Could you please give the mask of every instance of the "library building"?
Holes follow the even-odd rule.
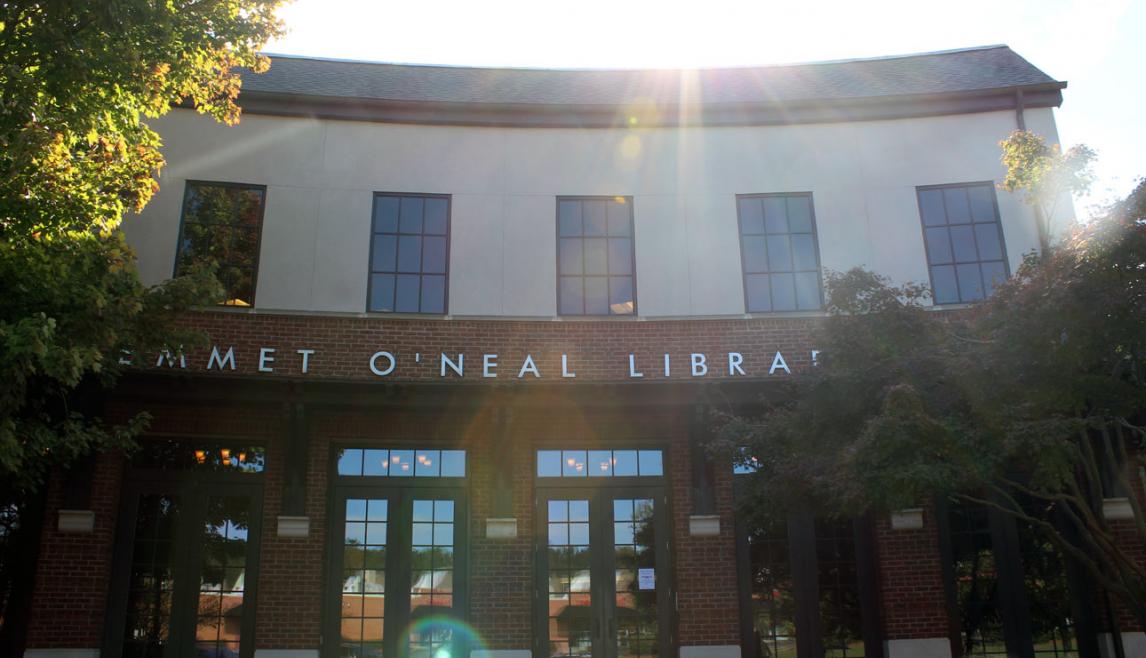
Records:
[[[274,56],[266,74],[243,76],[241,124],[227,128],[183,106],[154,121],[168,159],[152,202],[124,225],[145,284],[157,284],[201,263],[216,262],[227,301],[190,312],[181,322],[205,336],[200,344],[153,353],[123,353],[128,374],[93,403],[110,424],[147,412],[152,419],[135,452],[102,454],[51,477],[28,617],[26,658],[893,658],[1145,656],[1146,633],[1116,607],[1078,603],[1102,598],[1088,581],[1028,529],[987,510],[921,500],[918,508],[852,518],[785,516],[766,524],[737,513],[738,468],[708,452],[721,412],[764,410],[784,383],[815,367],[825,272],[863,266],[899,282],[929,283],[937,315],[981,301],[1039,245],[1034,214],[1018,196],[1001,191],[1000,140],[1024,127],[1058,142],[1053,113],[1067,87],[1003,45],[922,54],[754,68],[678,70],[575,70],[442,67]],[[1111,498],[1107,517],[1126,519],[1125,499]]]

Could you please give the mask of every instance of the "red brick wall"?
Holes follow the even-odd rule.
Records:
[[[949,637],[949,624],[943,578],[938,528],[933,507],[926,507],[924,511],[923,528],[918,530],[891,530],[889,516],[881,515],[876,522],[876,548],[883,631],[885,640]]]
[[[94,470],[91,504],[95,517],[94,533],[62,533],[57,530],[58,512],[63,502],[63,482],[59,472],[54,473],[47,489],[46,514],[29,624],[27,647],[95,648],[101,645],[111,569],[112,551],[118,507],[123,460],[117,453],[99,456]]]

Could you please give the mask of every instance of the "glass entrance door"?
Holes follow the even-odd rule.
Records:
[[[662,486],[646,487],[564,488],[540,491],[538,499],[538,600],[540,635],[535,655],[558,657],[640,658],[671,655],[671,592],[669,574],[667,500]]]
[[[122,548],[116,567],[107,644],[108,654],[136,658],[237,658],[253,656],[255,562],[259,532],[259,486],[191,483],[173,487],[170,483],[132,483],[125,488],[118,544]]]
[[[332,603],[326,607],[338,615],[329,620],[327,655],[351,658],[439,658],[464,656],[466,649],[455,621],[464,618],[465,579],[457,577],[465,558],[465,524],[460,491],[446,488],[406,489],[357,489],[339,494],[334,522]]]

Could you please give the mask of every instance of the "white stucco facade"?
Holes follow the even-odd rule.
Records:
[[[922,118],[766,126],[655,128],[525,128],[397,124],[244,114],[240,125],[228,128],[189,110],[177,109],[152,124],[161,133],[168,165],[160,177],[161,189],[141,216],[128,218],[124,228],[137,251],[143,281],[155,284],[172,275],[184,190],[188,179],[266,185],[255,310],[259,311],[363,313],[366,306],[372,198],[375,192],[451,194],[448,316],[557,317],[555,199],[562,195],[616,195],[633,197],[639,318],[742,316],[745,312],[736,206],[737,193],[812,192],[822,268],[839,271],[861,265],[901,282],[929,280],[916,194],[916,186],[1003,180],[998,143],[1017,127],[1014,110]],[[1010,269],[1038,244],[1033,214],[1017,195],[996,192]],[[1025,110],[1027,127],[1058,141],[1051,108]]]

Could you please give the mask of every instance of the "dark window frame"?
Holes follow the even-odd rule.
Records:
[[[558,195],[556,199],[554,210],[554,227],[556,262],[555,277],[556,299],[556,315],[569,318],[634,318],[639,316],[638,287],[635,247],[636,242],[634,197],[630,195]],[[561,284],[562,275],[561,259],[560,206],[562,201],[613,201],[617,199],[625,199],[624,204],[628,209],[630,249],[633,307],[632,312],[623,314],[611,313],[597,314],[584,312],[578,313],[562,313]],[[589,277],[600,277],[601,275],[584,275],[584,251],[582,251],[582,274],[575,276],[583,281]],[[608,261],[606,257],[606,273],[604,277],[608,282]],[[583,231],[579,237],[583,242],[585,238]],[[584,309],[584,295],[581,307]]]
[[[452,194],[401,192],[383,192],[375,191],[372,196],[367,247],[367,291],[364,305],[366,312],[387,315],[412,315],[432,317],[449,316],[450,266],[452,243]],[[374,245],[374,237],[378,235],[415,235],[401,232],[400,217],[398,231],[393,233],[383,232],[378,234],[374,229],[374,221],[379,198],[397,198],[444,199],[446,203],[445,251],[444,270],[440,275],[444,277],[442,312],[421,311],[421,281],[427,274],[438,277],[439,273],[426,273],[420,264],[419,271],[419,311],[388,311],[371,309],[371,303],[373,292],[373,280],[376,273],[373,269]],[[397,300],[397,278],[400,273],[395,263],[394,279],[394,295],[395,307]],[[424,239],[426,235],[424,228],[425,211],[423,207],[423,220],[422,231],[416,235]],[[388,272],[378,272],[383,275]]]
[[[737,229],[741,268],[744,312],[754,314],[803,313],[822,311],[825,303],[824,295],[823,268],[818,237],[818,229],[815,208],[814,195],[812,191],[796,191],[794,192],[780,192],[739,194],[735,195],[736,203]],[[741,215],[741,201],[745,199],[787,198],[804,197],[808,199],[812,241],[816,262],[817,281],[820,304],[816,309],[766,310],[750,310],[748,283],[749,273],[746,268],[743,225],[743,219]],[[775,273],[801,273],[807,270],[797,270],[793,268],[790,272],[780,271]],[[790,231],[784,235],[790,236],[794,233]],[[770,268],[767,274],[771,275],[773,272]],[[758,271],[750,274],[760,274]]]
[[[985,186],[990,189],[992,204],[995,218],[994,222],[998,231],[1001,255],[1006,280],[1012,276],[997,192],[994,181],[987,180],[915,186],[915,193],[917,205],[920,233],[925,250],[925,257],[929,284],[931,288],[933,305],[939,307],[955,306],[974,303],[989,298],[985,293],[981,300],[965,301],[959,284],[957,269],[955,279],[956,291],[959,297],[958,301],[939,303],[936,298],[933,271],[932,257],[927,239],[927,228],[935,228],[925,224],[922,197],[924,191],[941,191],[949,189],[962,189]],[[975,243],[978,256],[978,239],[972,230],[972,237]],[[980,266],[984,262],[994,262],[977,260],[972,262]],[[954,268],[958,263],[953,258],[951,264]],[[972,227],[976,224],[972,218],[971,224],[965,224]],[[944,194],[944,211],[946,216],[946,203]],[[945,223],[946,228],[952,225]]]
[[[251,278],[251,298],[246,308],[254,308],[256,304],[258,283],[261,255],[261,247],[267,202],[267,184],[254,184],[225,181],[216,181],[193,179],[186,179],[184,187],[184,191],[180,209],[180,219],[176,245],[176,249],[172,272],[172,278],[179,276],[179,272],[186,221],[187,207],[192,187],[197,186],[205,186],[231,188],[250,190],[259,190],[262,195],[259,212],[257,238],[255,242],[255,250]],[[236,308],[244,307],[223,302],[218,305]],[[238,225],[236,222],[229,225]]]

